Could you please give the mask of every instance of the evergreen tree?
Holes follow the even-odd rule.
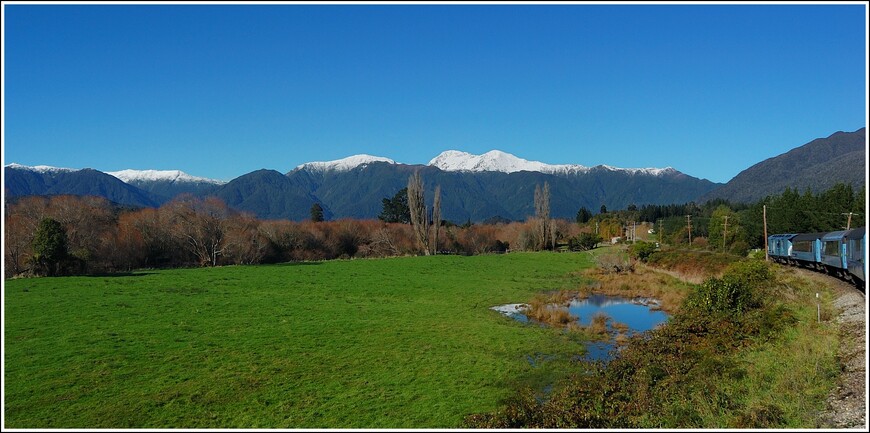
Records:
[[[60,263],[68,256],[68,244],[66,231],[62,225],[56,220],[49,218],[45,218],[40,221],[33,239],[34,262],[36,263],[38,269],[50,276],[57,275]]]
[[[408,224],[411,222],[410,211],[408,204],[408,189],[405,187],[396,193],[392,199],[386,198],[382,198],[382,212],[378,215],[378,219],[390,223],[399,223]]]
[[[718,206],[713,212],[710,218],[708,225],[709,243],[710,247],[722,250],[727,251],[737,238],[741,230],[738,215],[727,206],[723,204]]]
[[[318,203],[315,202],[312,206],[310,211],[311,217],[311,221],[316,222],[320,222],[324,221],[324,214],[322,206]]]
[[[579,224],[584,224],[588,222],[592,217],[592,215],[591,211],[584,207],[581,207],[578,211],[576,217],[576,222]]]

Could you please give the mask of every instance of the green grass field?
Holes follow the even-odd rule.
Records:
[[[126,276],[43,278],[5,281],[5,422],[7,428],[315,428],[417,428],[458,426],[466,414],[496,410],[501,400],[523,385],[543,386],[575,366],[569,359],[583,350],[575,337],[552,329],[519,324],[488,308],[495,305],[526,301],[540,291],[579,287],[583,282],[577,271],[592,265],[587,254],[513,253],[508,255],[419,257],[138,272]]]

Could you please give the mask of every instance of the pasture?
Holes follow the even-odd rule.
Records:
[[[500,402],[524,386],[544,386],[577,365],[570,358],[584,350],[574,336],[548,328],[523,325],[488,308],[496,305],[526,301],[539,292],[577,287],[584,283],[580,271],[593,263],[586,254],[516,253],[505,255],[412,257],[133,272],[129,275],[5,280],[5,427],[14,428],[418,428],[459,426],[465,415],[496,410]]]

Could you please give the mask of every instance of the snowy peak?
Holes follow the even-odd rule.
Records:
[[[581,165],[552,165],[537,161],[529,161],[508,153],[497,150],[493,150],[480,155],[476,155],[454,150],[449,150],[442,153],[430,161],[429,165],[434,166],[446,171],[470,171],[474,172],[491,171],[510,173],[522,171],[529,171],[547,173],[567,173],[588,171],[588,168]]]
[[[296,167],[297,170],[305,169],[311,171],[316,171],[320,172],[329,171],[348,171],[360,166],[366,165],[375,162],[384,162],[395,165],[395,161],[388,158],[381,157],[364,154],[360,154],[333,161],[319,161],[306,163]]]
[[[509,173],[521,171],[533,171],[546,172],[550,166],[541,162],[524,160],[508,153],[497,150],[493,150],[480,155],[476,155],[465,152],[453,150],[448,150],[440,154],[430,161],[428,165],[437,167],[445,171],[471,171],[475,172],[488,171],[493,171]]]
[[[219,185],[227,183],[219,180],[193,176],[178,170],[139,170],[127,169],[125,170],[105,173],[115,177],[127,183],[134,182],[153,182],[160,181],[188,183],[207,183]]]
[[[430,161],[428,165],[437,167],[445,171],[465,171],[476,172],[491,171],[509,173],[524,171],[538,172],[552,174],[575,174],[589,172],[592,168],[577,164],[549,164],[537,161],[529,161],[499,150],[493,150],[480,155],[454,150],[448,150],[440,154]],[[652,175],[657,176],[677,172],[673,168],[669,167],[663,169],[655,168],[627,169],[601,165],[594,168],[638,174]]]
[[[4,167],[9,168],[31,171],[42,173],[63,172],[71,172],[78,171],[77,169],[63,168],[56,167],[43,165],[35,166],[28,166],[15,163],[11,163],[4,166]]]

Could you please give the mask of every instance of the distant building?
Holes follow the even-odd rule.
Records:
[[[611,244],[616,244],[623,239],[621,238],[623,237],[616,236],[618,237],[612,237],[611,240]]]

